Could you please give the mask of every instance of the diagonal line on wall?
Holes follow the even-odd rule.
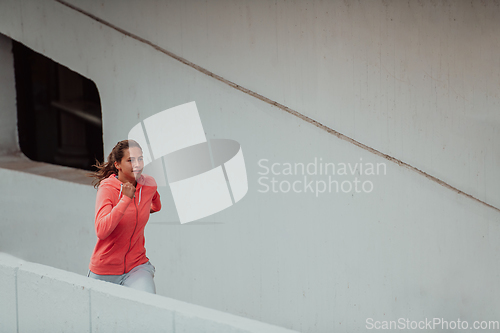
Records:
[[[369,152],[379,156],[417,173],[438,184],[455,192],[460,195],[463,195],[471,199],[495,210],[500,212],[500,209],[477,198],[411,165],[396,158],[381,152],[341,133],[311,118],[266,97],[241,86],[220,76],[173,53],[141,37],[127,31],[73,5],[61,0],[54,0],[92,19],[129,37],[137,40],[152,47],[157,50],[182,63],[233,88],[289,113],[343,140],[353,144]]]

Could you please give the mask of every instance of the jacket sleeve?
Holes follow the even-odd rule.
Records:
[[[113,193],[109,188],[100,188],[97,193],[96,202],[96,207],[95,226],[97,237],[102,241],[110,235],[119,223],[132,199],[127,196],[123,195],[116,206],[113,207],[113,203],[112,199]]]
[[[157,212],[161,210],[161,205],[160,196],[157,190],[156,192],[153,196],[152,200],[151,209],[155,212]]]

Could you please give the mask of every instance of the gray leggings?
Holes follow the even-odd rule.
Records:
[[[144,291],[151,293],[156,294],[156,290],[154,280],[155,267],[148,261],[147,263],[134,267],[132,270],[125,274],[119,275],[100,275],[96,274],[89,270],[88,277],[125,286]]]

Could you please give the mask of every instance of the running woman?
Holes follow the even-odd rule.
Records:
[[[151,293],[156,293],[154,278],[155,268],[146,256],[144,230],[151,213],[160,211],[161,207],[160,196],[157,190],[157,185],[153,177],[142,174],[144,165],[142,149],[135,140],[124,140],[117,143],[109,155],[107,163],[95,163],[98,171],[91,174],[95,179],[93,183],[94,187],[98,188],[95,209],[95,228],[98,239],[89,264],[89,277],[145,291]]]

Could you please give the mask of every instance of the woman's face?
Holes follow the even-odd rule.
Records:
[[[143,170],[144,164],[143,158],[142,151],[139,147],[132,147],[124,150],[124,155],[120,163],[115,162],[115,166],[119,172],[118,178],[122,181],[126,180],[133,183],[140,177]]]

